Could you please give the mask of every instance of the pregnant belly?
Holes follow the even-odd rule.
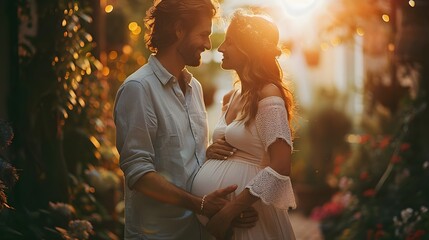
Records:
[[[198,196],[202,196],[210,193],[220,188],[235,184],[239,186],[236,191],[229,196],[234,197],[235,195],[240,193],[245,187],[248,182],[260,171],[261,167],[256,165],[247,163],[242,161],[228,160],[207,160],[197,174],[194,180],[192,189],[192,193]]]
[[[260,171],[261,167],[256,165],[247,163],[243,161],[225,160],[207,160],[201,168],[194,179],[192,190],[193,195],[203,196],[212,192],[218,189],[226,187],[234,184],[238,185],[237,190],[229,195],[228,194],[228,199],[234,199],[245,187],[250,180]],[[204,226],[209,219],[204,216],[198,215],[198,218]]]

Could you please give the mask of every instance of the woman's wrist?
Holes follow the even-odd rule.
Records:
[[[240,215],[241,212],[247,208],[248,207],[243,206],[243,205],[232,202],[230,202],[226,204],[225,207],[220,210],[226,216],[232,221],[235,217]]]

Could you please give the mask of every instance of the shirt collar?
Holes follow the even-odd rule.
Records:
[[[148,62],[153,70],[154,73],[162,84],[164,85],[168,83],[171,80],[175,78],[172,74],[167,71],[161,63],[156,57],[155,55],[150,55]],[[183,76],[184,76],[185,80],[188,84],[189,85],[193,77],[193,76],[185,67],[182,72]]]

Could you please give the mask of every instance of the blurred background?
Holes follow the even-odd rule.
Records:
[[[317,227],[318,239],[429,239],[429,190],[425,185],[429,176],[428,75],[429,65],[429,0],[222,0],[220,4],[220,15],[213,27],[212,49],[203,53],[202,66],[189,69],[202,84],[211,130],[220,115],[222,96],[233,87],[234,73],[220,69],[221,54],[216,51],[223,39],[229,16],[236,9],[242,7],[270,15],[279,27],[283,53],[279,59],[287,81],[294,93],[298,104],[298,115],[291,176],[298,205],[291,213],[298,213]],[[112,112],[116,91],[125,78],[145,63],[150,53],[145,47],[143,20],[152,0],[19,0],[0,2],[0,53],[0,235],[5,239],[123,239],[123,176],[119,169]],[[308,235],[298,239],[317,239]]]

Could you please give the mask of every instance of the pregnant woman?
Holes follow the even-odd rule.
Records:
[[[221,210],[210,219],[200,216],[201,221],[206,225],[206,229],[218,239],[257,240],[276,239],[286,240],[295,238],[288,215],[288,209],[296,207],[292,186],[289,176],[291,163],[292,141],[290,124],[293,113],[293,98],[291,93],[282,81],[282,71],[276,58],[282,53],[278,48],[279,34],[277,26],[270,20],[264,16],[251,14],[246,14],[241,11],[236,11],[233,16],[224,40],[218,50],[223,53],[222,68],[232,70],[237,73],[238,89],[232,91],[224,97],[224,105],[222,115],[213,133],[213,141],[224,140],[237,149],[232,156],[225,160],[208,159],[199,171],[194,180],[192,191],[195,195],[203,196],[216,189],[233,184],[237,184],[238,188],[231,196],[230,202]],[[259,219],[253,228],[231,228],[233,219],[237,217],[246,218],[246,210],[251,205],[258,213]]]

